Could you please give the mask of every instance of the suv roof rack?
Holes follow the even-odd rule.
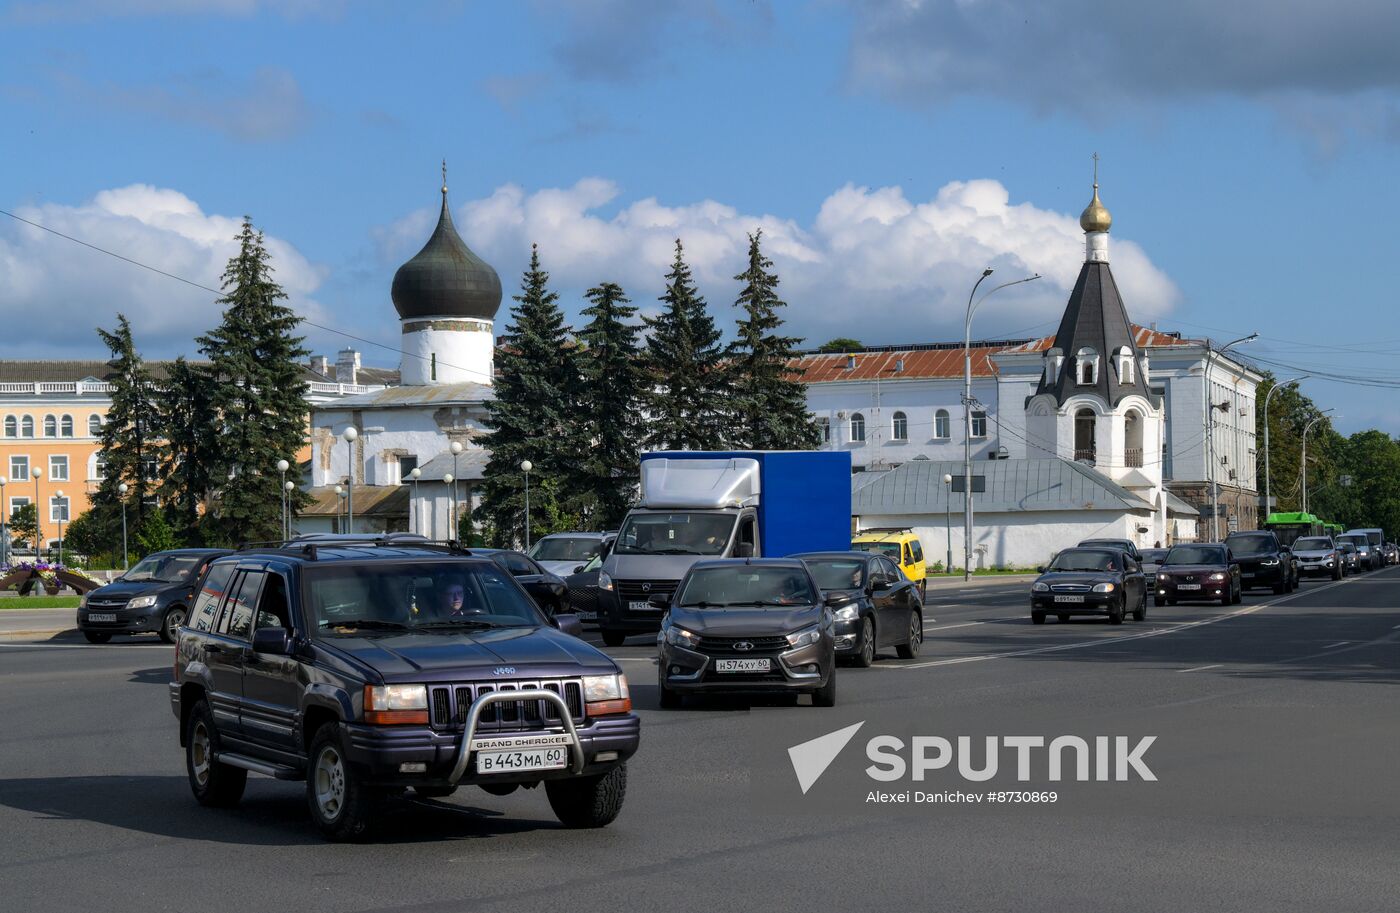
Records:
[[[472,552],[455,539],[441,540],[432,540],[416,534],[406,533],[371,534],[316,534],[312,533],[288,540],[251,541],[238,543],[237,551],[263,550],[300,553],[313,562],[318,559],[318,549],[342,547],[380,547],[409,546],[444,551],[450,554],[470,556]]]

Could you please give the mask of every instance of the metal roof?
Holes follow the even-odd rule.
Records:
[[[480,448],[468,448],[456,457],[456,470],[454,474],[453,456],[450,451],[441,452],[420,466],[421,474],[420,482],[440,482],[445,474],[452,473],[457,481],[472,481],[484,478],[484,471],[490,459],[491,451]]]
[[[1151,511],[1149,504],[1090,467],[1070,460],[1052,459],[975,460],[972,475],[985,477],[985,491],[972,494],[975,511],[982,514],[1051,511],[1096,510]],[[943,481],[944,474],[963,475],[962,461],[919,461],[905,463],[852,492],[852,513],[858,515],[897,515],[959,513],[963,508],[963,493],[953,493]]]
[[[1169,491],[1165,491],[1165,499],[1169,514],[1180,516],[1200,516],[1200,511],[1176,495]]]
[[[316,408],[320,411],[342,411],[347,409],[461,405],[481,403],[494,397],[494,387],[478,383],[464,382],[453,384],[437,384],[392,386],[385,389],[355,396],[337,399]]]

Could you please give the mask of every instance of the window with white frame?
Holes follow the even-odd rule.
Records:
[[[68,522],[70,518],[69,515],[69,498],[65,496],[53,496],[50,500],[50,513],[49,520],[52,522]]]
[[[1118,351],[1116,358],[1119,383],[1125,385],[1135,385],[1135,372],[1133,356],[1129,347],[1121,346]]]
[[[971,437],[975,439],[987,438],[987,415],[985,411],[975,411],[971,413]]]
[[[103,420],[101,415],[94,413],[89,416],[88,421],[88,437],[100,437],[102,433]]]
[[[69,460],[67,455],[55,454],[49,456],[49,478],[53,481],[68,481],[69,477]]]
[[[860,413],[854,413],[850,420],[850,440],[854,442],[864,442],[866,438],[865,431],[865,421],[864,416]]]
[[[16,511],[24,507],[28,506],[31,502],[30,498],[23,496],[14,496],[10,498],[8,518],[13,518]]]
[[[9,462],[9,472],[11,481],[19,481],[29,479],[29,457],[26,455],[11,455]]]
[[[1093,385],[1097,384],[1098,366],[1098,355],[1092,347],[1084,347],[1077,351],[1076,363],[1077,378],[1080,385]]]
[[[816,424],[820,432],[820,437],[821,443],[825,444],[830,443],[831,437],[830,419],[823,417],[816,418]]]
[[[44,416],[43,423],[43,433],[44,437],[56,437],[58,433],[58,421],[55,415],[50,414]]]
[[[74,437],[74,421],[72,415],[63,415],[60,419],[59,433],[61,437],[68,438]]]
[[[947,410],[940,409],[936,411],[934,427],[934,438],[945,440],[951,438],[950,415]]]
[[[88,477],[90,481],[100,481],[104,478],[106,462],[101,453],[94,453],[89,457],[88,466]]]
[[[32,416],[26,415],[21,418],[21,429],[20,436],[24,438],[34,438],[35,434],[35,422]]]
[[[17,416],[10,415],[5,417],[4,422],[4,437],[9,438],[14,438],[18,436],[19,432],[19,422]]]
[[[902,411],[897,411],[893,414],[892,427],[892,438],[896,441],[908,441],[908,424],[907,415]]]

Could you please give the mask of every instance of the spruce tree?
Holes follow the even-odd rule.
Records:
[[[549,275],[541,267],[537,244],[532,246],[531,259],[505,333],[499,338],[497,375],[493,399],[487,403],[490,457],[483,474],[483,501],[480,512],[493,545],[511,546],[524,540],[524,477],[519,464],[529,459],[535,483],[530,503],[532,532],[545,517],[546,507],[537,495],[540,479],[572,478],[581,450],[576,408],[579,379],[577,355],[555,293],[548,289]]]
[[[219,505],[212,520],[206,518],[205,541],[215,543],[277,539],[281,534],[281,479],[275,467],[279,459],[292,458],[305,443],[308,410],[299,362],[310,353],[294,333],[302,320],[282,302],[287,296],[272,277],[273,269],[261,234],[246,216],[238,236],[239,252],[230,259],[223,277],[223,324],[198,340],[201,353],[208,357],[213,380],[212,403],[219,416],[219,461],[213,466],[213,476],[221,486]],[[309,501],[304,492],[292,491],[294,508]]]
[[[642,428],[641,421],[643,380],[638,343],[639,326],[632,321],[637,311],[618,284],[604,283],[585,293],[590,305],[581,312],[590,320],[578,335],[584,347],[580,360],[582,381],[579,413],[583,435],[590,443],[579,461],[579,489],[587,494],[595,527],[606,529],[618,525],[634,499],[639,474],[638,465]]]
[[[820,433],[807,409],[805,388],[800,379],[801,371],[792,367],[799,338],[776,335],[782,324],[777,309],[786,305],[777,295],[778,277],[772,270],[772,262],[761,253],[761,229],[750,235],[748,268],[734,278],[744,284],[735,304],[745,312],[738,322],[737,338],[730,348],[728,369],[732,391],[736,445],[753,449],[812,449],[820,443]]]
[[[108,378],[111,388],[111,403],[102,426],[100,459],[103,463],[103,477],[93,500],[93,522],[113,538],[120,537],[121,483],[128,484],[126,498],[131,519],[139,526],[146,516],[148,497],[153,494],[157,483],[152,468],[157,460],[160,431],[155,402],[155,387],[149,369],[136,349],[129,321],[123,314],[117,314],[118,323],[113,332],[97,328],[97,333],[112,354],[108,364],[112,371]]]
[[[666,306],[658,316],[644,318],[649,333],[642,361],[646,376],[648,418],[645,442],[650,449],[711,450],[724,448],[726,440],[726,396],[723,347],[720,333],[694,283],[689,265],[685,262],[681,240],[676,239],[673,264],[666,278],[666,291],[659,299]]]
[[[166,380],[155,397],[162,440],[160,452],[162,483],[159,489],[174,522],[176,538],[191,546],[202,544],[201,520],[207,499],[215,487],[215,467],[219,464],[220,434],[218,415],[214,402],[216,385],[209,371],[202,367],[189,364],[181,355],[169,368]]]

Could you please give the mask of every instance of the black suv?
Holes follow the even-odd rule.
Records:
[[[1291,550],[1281,544],[1275,532],[1268,530],[1231,533],[1226,537],[1225,544],[1240,567],[1242,589],[1270,587],[1276,595],[1282,595],[1296,590],[1298,586],[1298,563]]]
[[[628,759],[638,748],[640,732],[624,675],[612,659],[568,633],[579,629],[576,616],[545,616],[518,582],[495,562],[456,547],[390,537],[367,541],[305,542],[246,550],[212,562],[204,576],[188,622],[179,633],[170,692],[192,791],[201,805],[237,804],[249,772],[305,782],[310,815],[327,838],[351,840],[367,833],[381,801],[412,787],[421,796],[442,797],[469,783],[497,796],[543,784],[552,809],[567,827],[598,827],[610,823],[622,809]]]
[[[154,553],[144,558],[114,581],[82,596],[75,623],[88,642],[98,644],[108,642],[114,634],[155,633],[168,643],[174,643],[177,630],[185,622],[197,582],[208,563],[219,557],[230,554],[229,550],[201,549],[181,549]]]

